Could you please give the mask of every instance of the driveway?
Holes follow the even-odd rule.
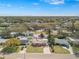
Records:
[[[23,49],[23,50],[19,52],[20,54],[23,53],[21,54],[26,53],[26,48]]]
[[[47,47],[44,47],[43,52],[45,54],[51,54],[49,46],[45,46]]]

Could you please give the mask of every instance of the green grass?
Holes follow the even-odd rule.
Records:
[[[0,59],[5,59],[2,57],[0,57]]]
[[[74,52],[79,52],[79,47],[73,46],[72,47]]]
[[[43,47],[38,47],[28,46],[26,52],[29,53],[43,53]]]
[[[54,46],[54,52],[60,54],[69,54],[70,52],[69,51],[65,49],[60,46]]]

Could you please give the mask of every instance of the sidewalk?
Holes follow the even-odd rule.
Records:
[[[70,52],[70,54],[74,54],[73,51],[72,47],[69,45],[69,49],[68,49]]]
[[[70,54],[74,54],[73,51],[72,47],[71,46],[70,44],[69,47],[70,48],[63,47],[63,48],[68,50],[70,53]]]
[[[23,50],[18,53],[22,53],[20,54],[25,53],[26,53],[26,48],[23,49]]]

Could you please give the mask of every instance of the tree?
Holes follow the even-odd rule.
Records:
[[[79,21],[77,21],[74,23],[75,29],[79,31]]]
[[[73,34],[75,30],[75,21],[77,20],[73,19],[71,20],[72,26],[71,28],[72,32]]]
[[[40,35],[41,38],[44,38],[44,34],[42,32]]]
[[[20,44],[20,40],[15,38],[14,38],[7,40],[5,44],[5,45],[9,47],[14,46],[19,46]]]
[[[5,53],[10,53],[17,52],[19,48],[18,45],[19,47],[20,43],[19,39],[13,38],[8,40],[7,40],[4,47],[2,51],[5,55]]]
[[[49,28],[48,33],[48,43],[52,50],[53,53],[54,51],[54,38],[55,37],[51,36],[51,30]]]

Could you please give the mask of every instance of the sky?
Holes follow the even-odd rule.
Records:
[[[0,0],[0,16],[79,16],[79,0]]]

